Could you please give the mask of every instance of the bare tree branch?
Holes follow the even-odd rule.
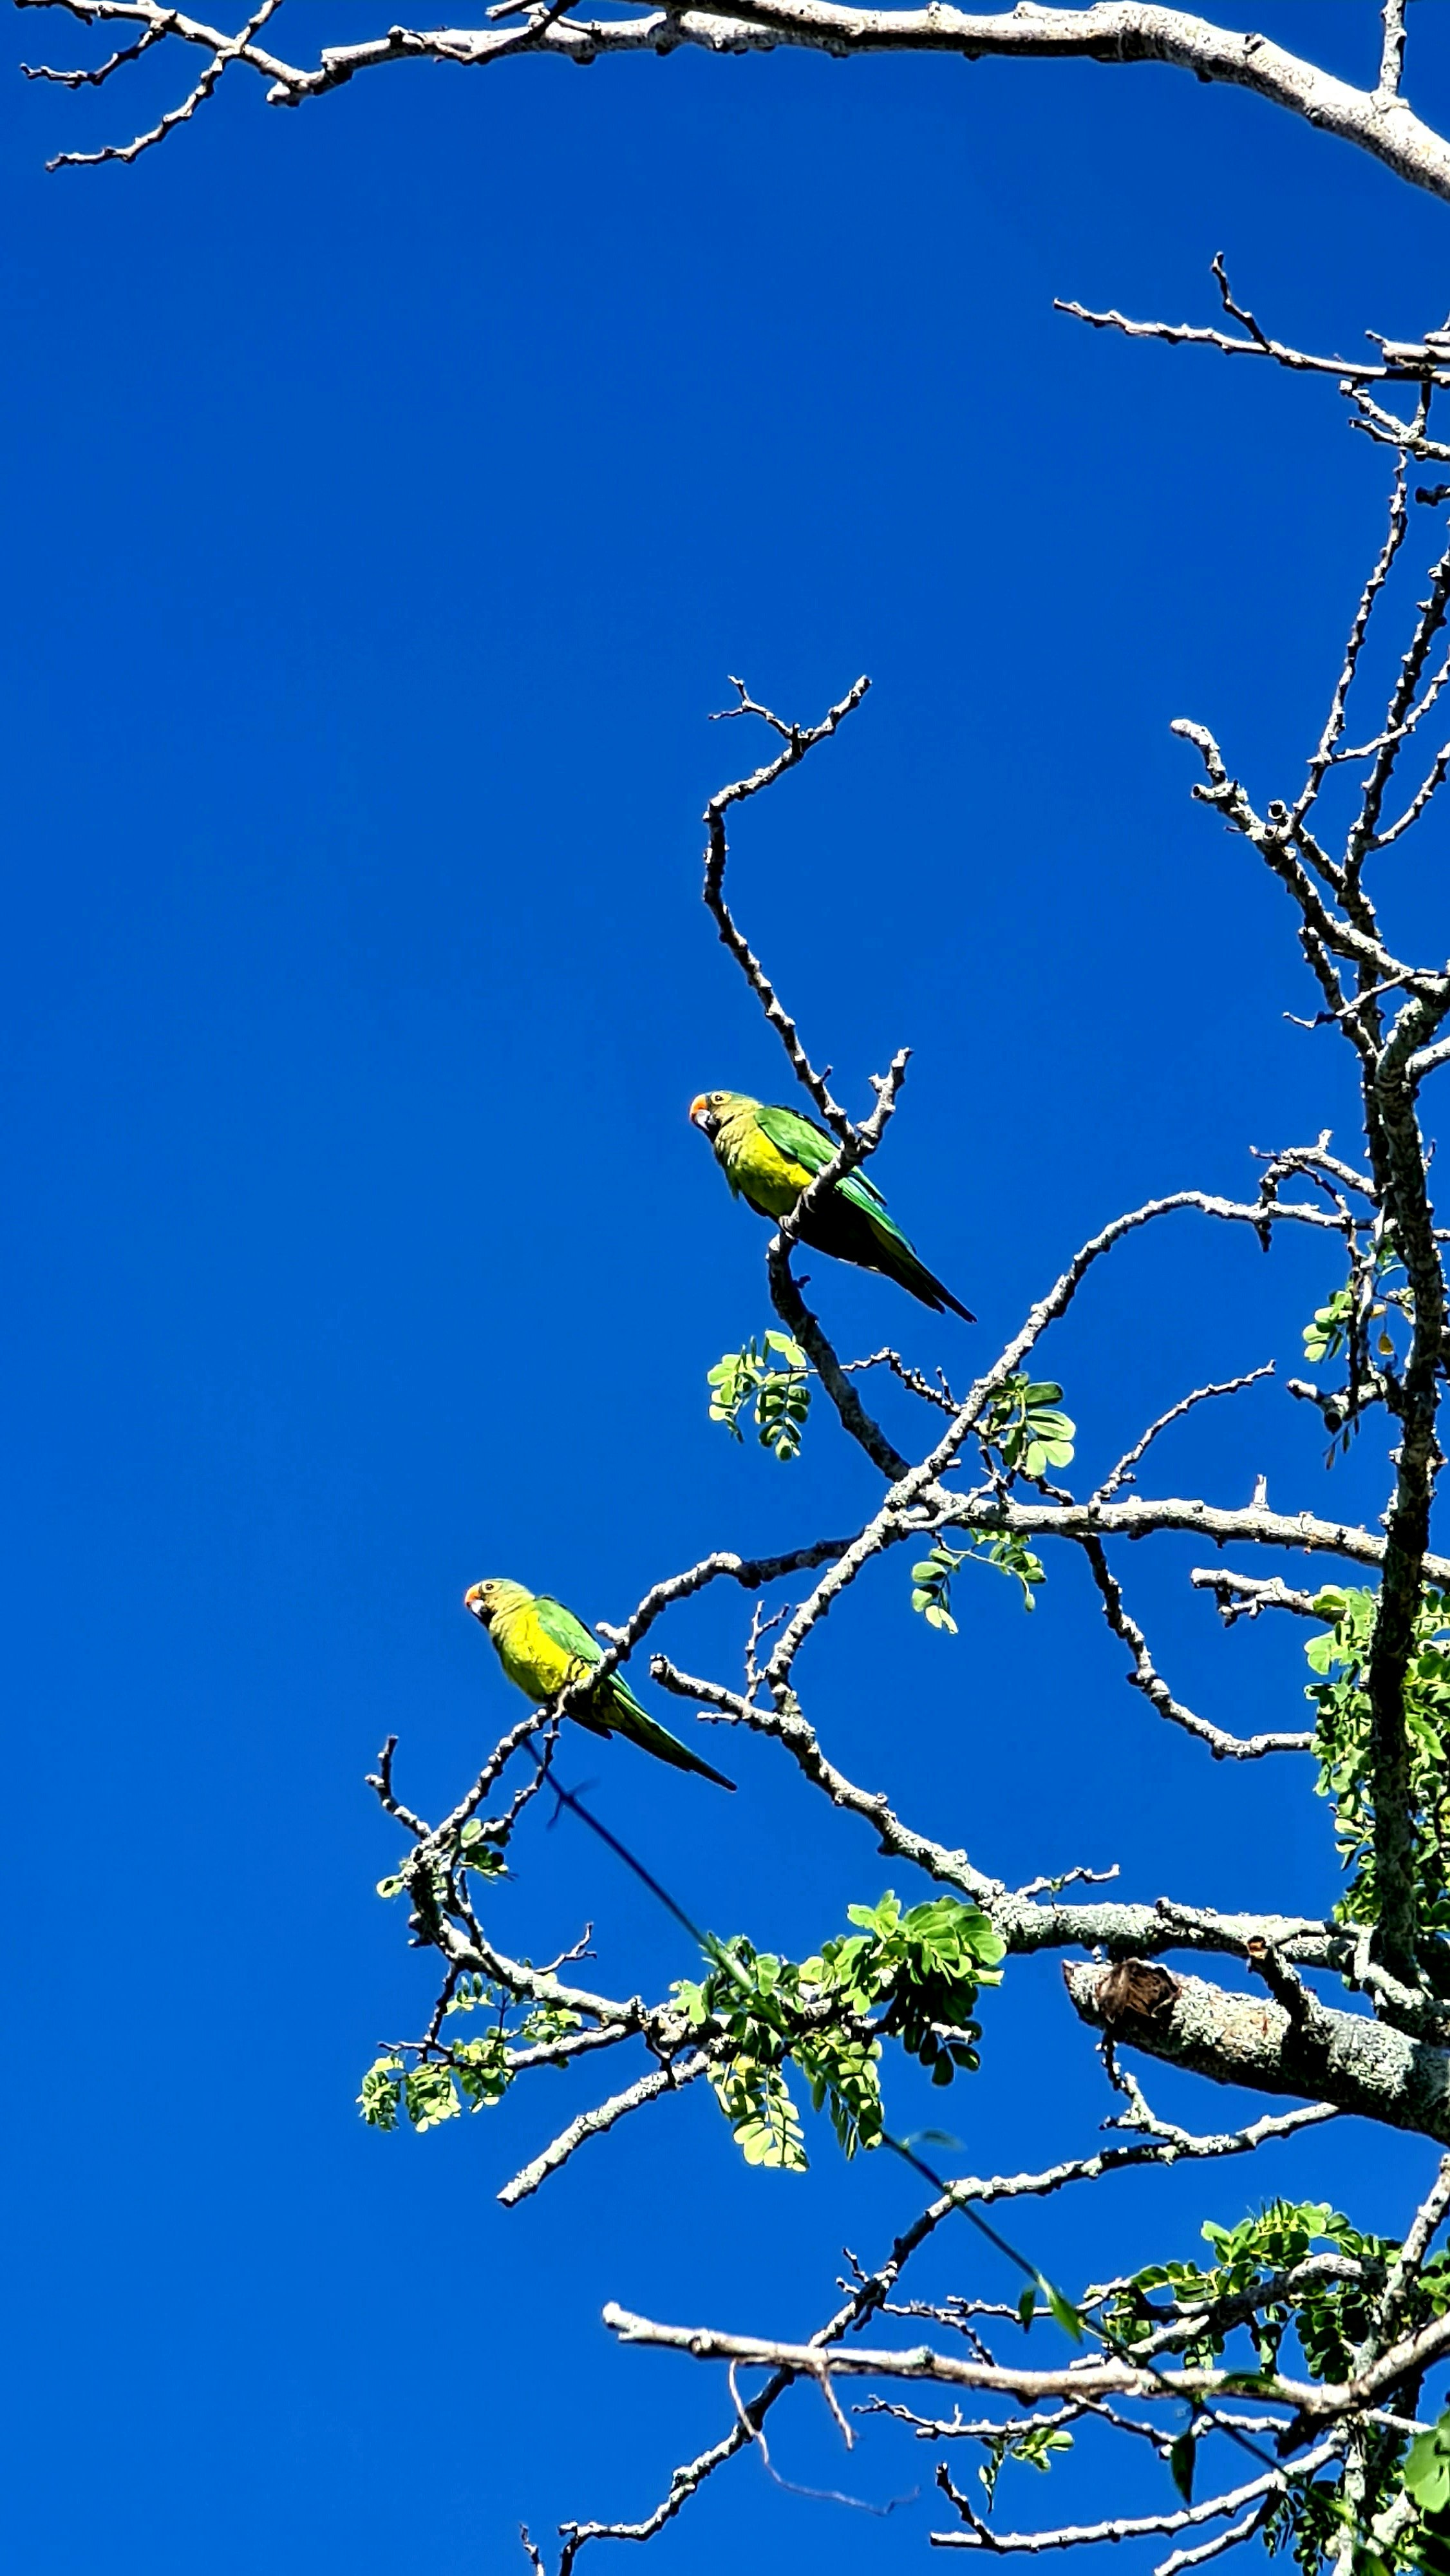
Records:
[[[1313,1749],[1313,1731],[1268,1732],[1241,1739],[1200,1717],[1176,1699],[1154,1665],[1144,1633],[1127,1610],[1120,1585],[1110,1569],[1101,1540],[1092,1537],[1083,1544],[1085,1554],[1103,1602],[1108,1625],[1129,1648],[1134,1664],[1127,1678],[1161,1715],[1207,1744],[1216,1758],[1256,1759],[1273,1752],[1306,1752]]]
[[[695,2053],[643,2076],[637,2082],[596,2107],[579,2115],[553,2142],[500,2189],[497,2196],[502,2205],[510,2208],[533,2193],[589,2139],[605,2133],[627,2114],[691,2082],[706,2072],[708,2061],[703,2053]]]
[[[849,57],[881,52],[921,52],[1023,61],[1089,59],[1108,64],[1154,62],[1191,71],[1200,81],[1241,87],[1368,153],[1413,187],[1450,199],[1450,145],[1408,107],[1399,91],[1402,45],[1387,31],[1375,88],[1358,89],[1259,35],[1224,28],[1155,0],[1091,0],[1090,6],[979,11],[959,9],[937,0],[920,9],[838,6],[838,0],[742,0],[730,15],[660,8],[608,20],[559,15],[537,0],[505,13],[523,22],[512,34],[492,24],[422,30],[393,25],[372,38],[323,49],[313,66],[287,64],[241,35],[231,37],[156,0],[18,0],[18,5],[56,7],[87,24],[165,25],[166,35],[216,54],[228,50],[268,80],[267,103],[293,107],[336,90],[363,72],[418,58],[478,69],[517,53],[542,52],[585,63],[616,53],[659,54],[690,44],[716,54],[791,45]]]
[[[1093,1500],[1100,1503],[1111,1500],[1122,1483],[1135,1481],[1132,1471],[1141,1461],[1149,1448],[1165,1429],[1203,1402],[1240,1391],[1274,1373],[1274,1362],[1268,1362],[1227,1382],[1206,1385],[1193,1390],[1158,1417],[1122,1457],[1095,1491]]]

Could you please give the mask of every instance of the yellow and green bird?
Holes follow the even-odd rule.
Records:
[[[699,1094],[690,1104],[689,1119],[707,1136],[732,1190],[758,1213],[777,1222],[793,1210],[806,1186],[822,1171],[838,1149],[835,1140],[798,1112],[728,1090]],[[799,1239],[826,1255],[887,1276],[936,1313],[948,1308],[969,1324],[977,1319],[928,1269],[890,1215],[880,1192],[859,1167],[836,1180],[823,1202],[810,1210]]]
[[[506,1676],[531,1700],[543,1705],[602,1659],[602,1647],[570,1610],[551,1596],[531,1594],[525,1586],[501,1577],[475,1583],[466,1594],[464,1606],[479,1619],[495,1648]],[[708,1778],[729,1791],[736,1785],[691,1751],[643,1709],[618,1668],[570,1708],[570,1717],[600,1737],[620,1735],[671,1766]]]

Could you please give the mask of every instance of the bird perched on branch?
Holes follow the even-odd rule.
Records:
[[[476,1583],[466,1594],[464,1606],[479,1619],[494,1646],[506,1676],[531,1700],[544,1704],[601,1661],[602,1648],[579,1620],[560,1602],[507,1579],[495,1578]],[[614,1669],[570,1708],[569,1717],[600,1737],[622,1736],[673,1767],[701,1775],[730,1790],[736,1785],[696,1755],[643,1710],[621,1671]]]
[[[732,1190],[760,1214],[778,1222],[794,1209],[803,1191],[837,1154],[837,1142],[797,1111],[727,1090],[698,1095],[690,1104],[689,1119],[707,1136]],[[818,1251],[890,1278],[935,1312],[948,1308],[969,1323],[976,1319],[923,1263],[888,1212],[883,1197],[859,1167],[837,1179],[822,1201],[809,1211],[799,1238]]]

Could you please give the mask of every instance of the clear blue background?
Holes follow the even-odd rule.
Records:
[[[1256,794],[1292,793],[1381,520],[1385,457],[1347,434],[1332,388],[1094,335],[1052,312],[1053,295],[1212,319],[1210,253],[1273,325],[1316,346],[1407,334],[1450,307],[1450,212],[1272,112],[1169,72],[794,58],[389,73],[294,116],[239,73],[192,128],[131,170],[42,173],[47,153],[125,135],[177,96],[182,64],[151,64],[97,96],[4,82],[7,2308],[1,2438],[14,2557],[31,2574],[515,2566],[517,2521],[647,2511],[672,2465],[728,2423],[713,2372],[616,2348],[597,2323],[607,2297],[673,2318],[806,2333],[830,2310],[841,2245],[874,2260],[918,2203],[911,2176],[883,2160],[844,2170],[823,2135],[807,2182],[750,2176],[702,2092],[622,2128],[511,2217],[492,2196],[508,2174],[617,2075],[542,2075],[493,2113],[420,2141],[362,2129],[352,2097],[376,2044],[420,2028],[432,1992],[374,1891],[398,1845],[361,1785],[386,1732],[401,1734],[400,1785],[426,1811],[451,1799],[513,1710],[464,1586],[489,1570],[556,1587],[591,1620],[716,1543],[751,1549],[840,1525],[873,1484],[824,1419],[797,1468],[734,1449],[705,1419],[704,1369],[766,1321],[761,1228],[731,1205],[684,1109],[702,1086],[780,1092],[784,1068],[697,901],[704,797],[763,748],[746,726],[707,726],[728,674],[813,718],[862,668],[876,685],[863,713],[767,804],[739,819],[733,890],[820,1059],[852,1103],[899,1042],[916,1050],[880,1170],[980,1329],[925,1317],[886,1286],[836,1271],[815,1279],[822,1312],[848,1351],[890,1339],[958,1377],[992,1351],[1075,1245],[1119,1207],[1192,1183],[1251,1186],[1249,1146],[1306,1140],[1355,1112],[1329,1037],[1281,1015],[1314,1007],[1279,891],[1190,799],[1183,713],[1214,723]],[[1331,1841],[1302,1766],[1215,1766],[1128,1690],[1077,1563],[1057,1564],[1036,1617],[985,1573],[961,1584],[954,1643],[910,1617],[898,1557],[813,1644],[801,1681],[829,1749],[921,1822],[1018,1879],[1116,1859],[1130,1893],[1320,1908],[1333,1897]],[[1266,1261],[1191,1219],[1113,1259],[1050,1349],[1098,1473],[1180,1391],[1298,1347],[1337,1273],[1319,1239],[1284,1240]],[[889,1881],[925,1893],[832,1818],[768,1748],[730,1740],[736,1800],[580,1740],[571,1774],[718,1930],[801,1952]],[[756,2459],[738,2461],[655,2547],[660,2568],[917,2564],[936,2506],[933,2455],[878,2426],[848,2462],[815,2400],[790,2403],[772,2428],[784,2474],[880,2501],[922,2491],[887,2523],[770,2488]],[[1073,2283],[1192,2245],[1197,2220],[1293,2185],[1398,2229],[1430,2151],[1346,2127],[1257,2165],[1192,2171],[1017,2210],[1034,2258]],[[892,2076],[898,2126],[944,2114],[964,2141],[954,2170],[1036,2165],[1088,2149],[1114,2107],[1046,1959],[986,2004],[985,2069],[944,2103]],[[595,1922],[593,1975],[619,1993],[690,1972],[688,1945],[576,1825],[534,1834],[489,1918],[514,1949],[546,1955]],[[1384,1466],[1370,1437],[1327,1487],[1314,1422],[1257,1391],[1166,1442],[1149,1487],[1374,1515]],[[1193,1550],[1129,1558],[1174,1686],[1237,1730],[1303,1722],[1298,1636],[1224,1637],[1184,1578]],[[1442,955],[1444,823],[1385,865],[1396,944]],[[1360,78],[1372,72],[1378,14],[1368,6],[1259,9],[1256,21]],[[665,1638],[692,1667],[733,1677],[749,1606],[717,1591]],[[1123,2485],[1092,2457],[1050,2488],[1010,2470],[1003,2519],[1103,2509]],[[1450,118],[1450,23],[1413,13],[1412,96]],[[963,2229],[916,2286],[1012,2295],[1014,2282]],[[363,30],[378,10],[290,13],[280,48]],[[8,53],[56,61],[89,40],[28,15]],[[1234,2098],[1155,2076],[1153,2092],[1201,2126]]]

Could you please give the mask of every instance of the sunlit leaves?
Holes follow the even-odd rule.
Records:
[[[1338,2381],[1354,2374],[1357,2352],[1373,2324],[1373,2306],[1397,2249],[1393,2241],[1363,2233],[1327,2203],[1293,2203],[1280,2198],[1229,2228],[1208,2220],[1200,2230],[1216,2260],[1206,2268],[1186,2261],[1148,2265],[1115,2291],[1105,2316],[1117,2341],[1131,2346],[1176,2318],[1189,2321],[1179,2348],[1191,2365],[1216,2360],[1236,2330],[1247,2334],[1260,2372],[1278,2367],[1281,2344],[1291,2324],[1305,2359],[1318,2377]],[[1411,2328],[1450,2311],[1450,2254],[1439,2253],[1405,2289],[1404,2323]],[[1348,2259],[1342,2276],[1311,2277],[1291,2287],[1285,2281],[1321,2247]],[[1166,2289],[1169,2300],[1155,2304],[1149,2293]]]
[[[481,2036],[433,2048],[411,2065],[398,2053],[383,2054],[366,2073],[358,2098],[360,2112],[367,2125],[389,2132],[403,2119],[421,2134],[460,2114],[465,2103],[473,2112],[499,2102],[513,2077],[507,2058],[512,2036],[503,2024],[504,1998],[479,1975],[460,1978],[445,2008],[448,2015],[490,2010],[499,2015],[494,2027]],[[561,2022],[573,2027],[576,2016],[560,2015]]]
[[[1347,1285],[1335,1291],[1321,1308],[1316,1309],[1311,1323],[1302,1329],[1305,1360],[1315,1363],[1338,1356],[1347,1346],[1351,1318],[1355,1301],[1355,1291]]]
[[[1316,2379],[1343,2382],[1360,2366],[1376,2327],[1377,2307],[1399,2246],[1363,2233],[1326,2203],[1274,2201],[1229,2228],[1208,2221],[1201,2230],[1216,2259],[1206,2267],[1182,2261],[1148,2265],[1114,2288],[1103,2309],[1103,2327],[1118,2345],[1132,2347],[1154,2336],[1156,2352],[1195,2367],[1215,2363],[1237,2334],[1251,2344],[1255,2369],[1233,2378],[1240,2391],[1280,2366],[1281,2348],[1289,2335]],[[1324,2478],[1293,2481],[1272,2508],[1265,2535],[1272,2549],[1288,2545],[1305,2576],[1329,2562],[1357,2576],[1390,2576],[1393,2569],[1418,2568],[1437,2576],[1433,2537],[1424,2526],[1379,2549],[1365,2531],[1365,2494],[1345,2495],[1340,2471]],[[1450,2496],[1450,2424],[1416,2442],[1404,2459],[1404,2480],[1420,2509]],[[1450,2310],[1450,2256],[1440,2253],[1403,2284],[1399,2326],[1409,2332]],[[1381,2501],[1394,2492],[1404,2439],[1393,2428],[1377,2436],[1374,2492]],[[1191,2502],[1195,2443],[1191,2429],[1176,2440],[1167,2458],[1179,2494]],[[1352,2556],[1343,2554],[1346,2530],[1355,2535]],[[1338,2260],[1322,2269],[1322,2248]]]
[[[407,2068],[396,2055],[378,2058],[365,2076],[357,2102],[365,2123],[388,2132],[396,2127],[401,2113],[421,2133],[460,2113],[460,2101],[447,2066],[432,2061]]]
[[[977,2064],[974,2007],[980,1985],[997,1982],[1003,1944],[984,1914],[955,1898],[935,1899],[905,1912],[889,1891],[877,1906],[847,1909],[854,1931],[826,1943],[820,1953],[798,1964],[758,1951],[744,1938],[712,1946],[713,1966],[703,1981],[676,1984],[674,1998],[710,2054],[710,2080],[748,2161],[782,2171],[804,2170],[806,2149],[783,2071],[792,2061],[808,2086],[813,2108],[826,2112],[845,2155],[880,2144],[885,2128],[879,2073],[882,2038],[893,2037],[942,2084]]]
[[[497,2104],[507,2089],[512,2076],[506,2057],[507,2035],[499,2028],[480,2037],[457,2043],[451,2048],[449,2066],[463,2097],[474,2111]]]
[[[722,2067],[710,2069],[713,2087],[747,2164],[771,2170],[798,2172],[807,2168],[800,2114],[778,2064],[764,2061],[743,2050]]]
[[[1379,1912],[1375,1873],[1371,1710],[1367,1682],[1378,1597],[1369,1589],[1328,1587],[1317,1596],[1315,1608],[1327,1631],[1310,1639],[1305,1656],[1318,1678],[1306,1690],[1317,1711],[1315,1747],[1320,1767],[1317,1791],[1333,1803],[1340,1861],[1351,1882],[1335,1910],[1342,1921],[1373,1925]],[[1421,1920],[1427,1931],[1450,1933],[1450,1596],[1427,1589],[1417,1614],[1415,1646],[1406,1673],[1403,1704],[1409,1745],[1417,1879]]]
[[[365,2075],[357,2098],[362,2117],[367,2124],[384,2131],[390,2131],[396,2126],[402,2094],[403,2061],[395,2056],[384,2056],[375,2061]]]
[[[1450,2415],[1446,2415],[1412,2443],[1405,2459],[1403,2470],[1404,2483],[1419,2510],[1425,2513],[1440,2513],[1450,2506]]]
[[[961,1550],[954,1550],[938,1539],[926,1557],[911,1567],[911,1608],[924,1615],[928,1624],[954,1636],[958,1629],[950,1607],[952,1578],[968,1561],[989,1565],[1016,1579],[1022,1588],[1023,1606],[1029,1612],[1034,1608],[1033,1591],[1045,1581],[1045,1570],[1040,1558],[1017,1533],[1006,1533],[977,1537]]]
[[[989,2456],[977,2472],[985,2490],[989,2511],[994,2500],[997,2481],[1004,2460],[1012,2459],[1045,2474],[1050,2470],[1053,2456],[1073,2449],[1073,2435],[1063,2428],[1042,2420],[1020,2432],[989,2437],[984,2445]]]
[[[459,1857],[465,1868],[483,1877],[498,1877],[506,1875],[506,1865],[503,1853],[486,1839],[483,1825],[474,1817],[463,1824],[459,1836]]]
[[[923,1614],[929,1625],[955,1635],[957,1624],[950,1611],[950,1589],[952,1577],[966,1561],[969,1550],[956,1551],[937,1541],[926,1558],[911,1567],[912,1590],[911,1603],[913,1610]]]
[[[1361,1352],[1375,1351],[1380,1358],[1393,1358],[1395,1345],[1387,1326],[1391,1313],[1413,1317],[1413,1300],[1389,1238],[1377,1248],[1372,1278],[1363,1271],[1335,1290],[1302,1332],[1306,1360],[1315,1363],[1350,1352],[1357,1336]]]
[[[984,1414],[979,1433],[983,1451],[995,1457],[1008,1478],[1019,1473],[1036,1482],[1051,1468],[1063,1468],[1073,1460],[1076,1423],[1061,1409],[1062,1387],[1054,1382],[1031,1381],[1020,1371],[1006,1378]]]
[[[777,1329],[766,1330],[758,1347],[754,1337],[738,1352],[725,1354],[706,1374],[710,1393],[710,1420],[725,1423],[735,1438],[743,1440],[741,1415],[752,1411],[759,1443],[784,1463],[798,1457],[810,1403],[809,1366],[805,1352],[791,1336]]]

